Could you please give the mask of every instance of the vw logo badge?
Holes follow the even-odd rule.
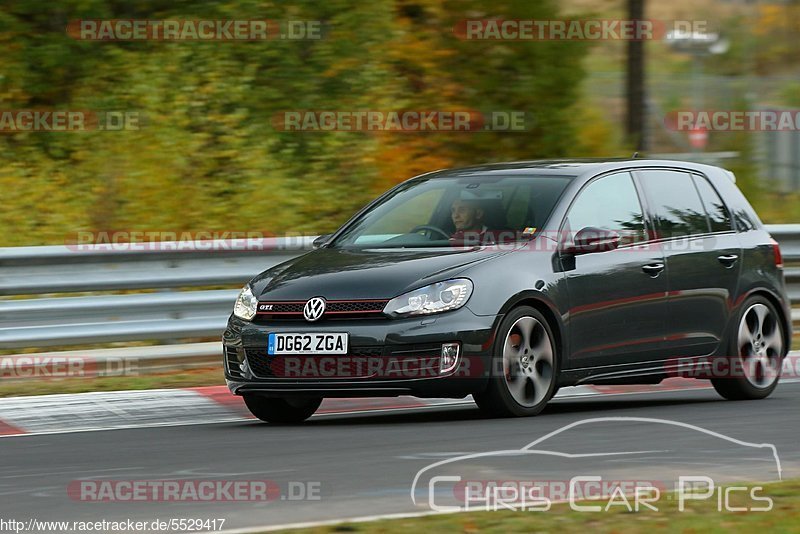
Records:
[[[321,318],[326,308],[326,303],[324,298],[320,297],[315,297],[308,300],[305,305],[303,311],[304,318],[308,321],[311,322],[315,321]]]

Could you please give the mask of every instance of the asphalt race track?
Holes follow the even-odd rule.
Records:
[[[525,419],[484,420],[472,405],[401,410],[380,413],[316,416],[300,427],[276,427],[249,421],[167,427],[4,437],[0,442],[0,515],[5,518],[74,521],[169,519],[173,518],[226,519],[225,529],[429,510],[422,502],[415,506],[410,497],[411,484],[417,471],[433,462],[465,454],[519,448],[572,422],[601,417],[657,418],[695,425],[742,441],[775,444],[785,479],[800,477],[800,443],[797,438],[800,425],[800,383],[782,383],[771,397],[763,401],[725,402],[711,389],[621,394],[587,398],[556,399],[540,417]],[[70,497],[66,489],[78,479],[105,480],[272,480],[280,485],[283,498],[289,481],[318,483],[320,500],[288,500],[277,498],[269,502],[86,502]],[[557,448],[584,450],[652,451],[637,460],[645,466],[669,472],[676,453],[685,459],[708,444],[709,435],[637,423],[611,421],[575,428],[559,436]],[[722,446],[718,455],[704,456],[696,462],[704,473],[730,473],[730,459]],[[556,477],[569,459],[552,457],[536,460],[548,478]],[[764,476],[753,473],[744,476],[765,480],[773,477],[761,451],[743,456],[754,461]]]

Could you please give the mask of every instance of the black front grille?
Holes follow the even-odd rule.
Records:
[[[326,302],[326,308],[321,320],[332,319],[375,319],[386,318],[382,312],[388,300],[370,300],[332,300]],[[306,301],[264,301],[258,303],[258,312],[254,322],[261,323],[290,320],[304,320],[303,311]]]
[[[383,347],[379,346],[369,347],[351,347],[347,355],[338,355],[274,356],[268,355],[266,349],[247,349],[246,354],[249,368],[256,377],[263,378],[298,379],[341,378],[363,378],[374,375],[373,370],[377,367],[375,359],[382,359]]]
[[[408,345],[401,345],[393,347],[390,347],[390,355],[398,357],[439,357],[441,353],[441,344],[410,344]]]
[[[246,350],[247,362],[251,371],[257,378],[272,379],[347,379],[373,378],[392,379],[396,380],[435,377],[439,375],[441,344],[391,346],[386,349],[381,346],[351,347],[347,355],[288,355],[274,356],[268,355],[265,348],[250,348]]]
[[[406,345],[390,349],[389,357],[398,363],[402,370],[399,372],[408,374],[410,379],[414,373],[423,376],[436,376],[440,368],[441,348],[441,344],[429,345]],[[387,370],[387,374],[391,375],[394,371]]]
[[[260,305],[263,304],[272,305],[272,310],[271,308],[270,313],[298,313],[302,314],[303,309],[305,302],[276,302],[274,303],[259,303]],[[261,309],[259,305],[259,313]]]
[[[345,313],[368,312],[382,312],[383,309],[388,301],[384,300],[374,301],[369,300],[365,301],[333,301],[328,304],[326,311],[326,313]]]

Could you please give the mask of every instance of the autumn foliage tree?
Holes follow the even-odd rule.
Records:
[[[12,0],[0,6],[0,109],[71,109],[138,112],[140,129],[114,132],[39,132],[0,134],[1,246],[56,243],[81,230],[257,230],[276,234],[328,232],[377,193],[412,175],[448,166],[501,160],[572,155],[576,140],[574,104],[583,74],[581,62],[587,47],[575,42],[463,41],[453,34],[454,25],[466,18],[557,18],[557,2],[517,0],[330,0],[192,2],[151,0],[133,3],[111,0]],[[64,31],[70,19],[228,19],[319,20],[323,26],[323,39],[232,42],[161,41],[133,42],[78,41]],[[289,132],[274,128],[274,117],[287,110],[430,110],[521,111],[530,119],[523,132]]]

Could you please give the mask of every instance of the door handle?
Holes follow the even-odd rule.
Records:
[[[656,277],[664,270],[665,266],[663,263],[655,263],[651,264],[643,265],[642,269],[644,272],[652,277]]]
[[[716,259],[721,263],[727,268],[731,267],[738,259],[738,254],[729,254],[727,255],[721,255]]]

